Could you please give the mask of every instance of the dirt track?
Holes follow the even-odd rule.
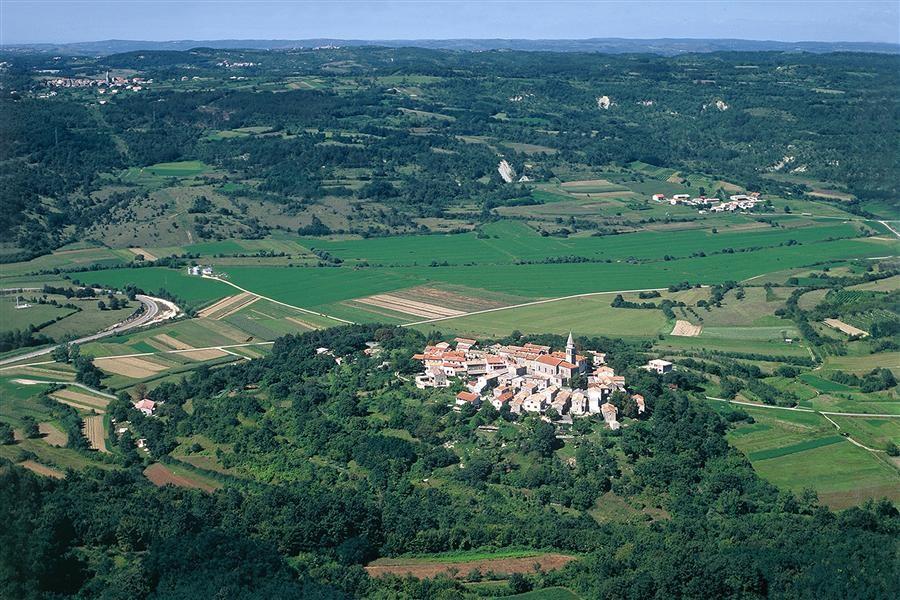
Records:
[[[464,577],[474,569],[479,569],[483,573],[491,571],[497,574],[526,573],[534,572],[536,564],[540,565],[540,570],[549,571],[561,568],[576,557],[559,554],[541,554],[528,557],[487,559],[462,562],[421,562],[413,560],[404,563],[402,559],[376,561],[384,564],[374,564],[364,567],[370,576],[375,577],[391,574],[402,576],[409,575],[420,579],[436,577],[441,574],[450,574],[452,568],[455,577]]]

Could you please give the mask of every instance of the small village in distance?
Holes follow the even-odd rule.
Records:
[[[424,372],[416,376],[416,386],[421,389],[450,387],[455,380],[464,382],[465,390],[456,394],[456,406],[472,405],[477,407],[487,400],[498,410],[508,409],[512,414],[533,413],[547,420],[571,424],[574,418],[600,414],[610,429],[620,429],[619,408],[611,402],[613,393],[623,393],[635,404],[637,414],[643,414],[646,409],[644,397],[639,394],[628,394],[624,376],[616,375],[614,369],[606,364],[606,354],[598,351],[578,354],[571,332],[564,351],[553,351],[550,346],[527,343],[521,346],[496,344],[480,350],[476,339],[455,338],[455,347],[448,342],[442,342],[425,347],[423,352],[412,357],[424,364]],[[666,360],[655,359],[648,362],[645,369],[662,375],[673,371],[674,365]]]

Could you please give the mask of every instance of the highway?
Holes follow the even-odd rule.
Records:
[[[74,340],[69,343],[80,344],[90,342],[140,327],[173,318],[180,312],[177,306],[170,302],[159,298],[139,294],[135,296],[144,309],[136,316],[114,326],[96,333]],[[59,346],[57,345],[46,347],[26,353],[0,360],[0,366],[19,362],[48,354]]]

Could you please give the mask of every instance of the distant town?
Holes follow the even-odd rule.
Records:
[[[748,210],[753,208],[762,201],[761,195],[758,191],[747,194],[739,194],[731,195],[728,201],[722,201],[717,198],[710,198],[702,196],[692,198],[690,194],[678,194],[668,197],[661,193],[653,194],[651,200],[661,203],[667,202],[673,206],[680,205],[700,207],[699,213],[711,212],[709,213],[732,212],[743,210]]]

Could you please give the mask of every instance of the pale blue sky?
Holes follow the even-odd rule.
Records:
[[[238,0],[109,0],[0,0],[0,43],[97,41],[107,39],[168,40],[191,39],[295,39],[327,37],[350,39],[555,38],[623,37],[628,38],[731,38],[791,41],[843,41],[900,42],[900,0],[864,1],[751,0],[689,1],[655,1],[583,0],[572,1],[484,0],[477,2],[434,0],[430,1],[360,0],[356,1]]]

